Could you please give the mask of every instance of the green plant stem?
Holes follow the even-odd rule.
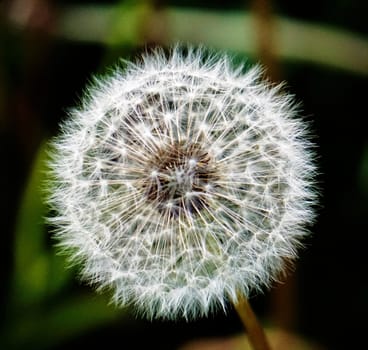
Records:
[[[247,332],[248,338],[254,350],[272,350],[269,344],[263,329],[259,322],[248,301],[245,296],[238,296],[238,299],[236,303],[234,303],[235,308]]]

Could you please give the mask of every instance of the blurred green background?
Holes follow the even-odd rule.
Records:
[[[134,59],[146,48],[158,45],[167,46],[177,41],[194,44],[201,44],[234,54],[235,60],[264,63],[269,78],[275,81],[287,81],[288,88],[302,104],[303,115],[311,122],[319,157],[321,199],[318,220],[311,228],[313,235],[307,241],[294,272],[281,284],[250,300],[267,329],[281,330],[302,340],[304,345],[286,340],[276,349],[359,349],[364,341],[368,318],[368,284],[366,276],[368,241],[368,134],[367,130],[368,36],[368,1],[324,0],[319,2],[278,0],[226,1],[139,1],[9,0],[0,2],[0,143],[2,196],[0,212],[1,216],[0,349],[60,349],[82,346],[92,348],[106,347],[115,340],[120,349],[204,349],[210,344],[184,345],[205,338],[216,340],[220,349],[236,349],[236,344],[223,343],[219,338],[230,339],[242,333],[242,326],[230,306],[227,316],[220,312],[189,323],[183,322],[147,321],[137,317],[131,309],[118,310],[108,304],[108,295],[98,295],[88,286],[78,281],[76,269],[66,269],[66,260],[56,254],[50,229],[44,223],[46,209],[41,199],[41,189],[45,176],[44,172],[45,144],[58,130],[58,125],[70,107],[78,104],[84,87],[94,74],[105,73],[119,58]]]

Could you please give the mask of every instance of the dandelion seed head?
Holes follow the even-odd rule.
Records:
[[[53,177],[48,201],[57,214],[49,220],[54,224],[59,244],[81,268],[81,277],[102,289],[111,288],[113,301],[119,305],[133,304],[148,317],[189,318],[205,315],[219,306],[225,309],[228,299],[236,299],[237,293],[247,295],[270,285],[285,268],[284,259],[293,259],[307,231],[306,227],[313,219],[313,205],[315,198],[313,183],[315,169],[306,125],[298,117],[291,97],[280,92],[280,88],[262,81],[260,68],[256,66],[244,73],[243,67],[233,68],[228,56],[205,56],[203,50],[189,48],[186,54],[175,47],[167,58],[159,49],[143,56],[140,63],[129,63],[126,70],[116,69],[110,77],[97,81],[87,92],[81,107],[73,110],[62,126],[62,133],[54,140],[52,155],[49,164]]]

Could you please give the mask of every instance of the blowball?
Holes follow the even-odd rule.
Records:
[[[75,264],[80,264],[82,278],[101,289],[111,288],[113,301],[120,306],[135,304],[138,310],[150,318],[192,318],[207,314],[216,307],[226,308],[227,300],[236,300],[239,293],[246,296],[271,284],[285,269],[285,261],[295,258],[301,240],[308,232],[305,227],[312,221],[314,200],[313,179],[315,169],[306,126],[297,116],[291,97],[281,93],[280,88],[262,81],[259,67],[254,67],[244,73],[243,67],[233,68],[227,56],[209,55],[200,49],[188,49],[186,53],[175,47],[167,58],[160,49],[145,55],[140,63],[129,63],[125,70],[117,69],[109,76],[88,89],[82,107],[71,111],[68,119],[63,123],[61,135],[54,140],[49,164],[52,174],[48,202],[57,214],[49,220],[54,224],[59,244]]]

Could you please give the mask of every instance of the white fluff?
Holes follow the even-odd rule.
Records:
[[[49,164],[52,174],[48,201],[57,214],[51,219],[61,246],[70,256],[73,262],[80,264],[82,278],[101,289],[112,288],[114,302],[119,305],[135,304],[138,310],[149,318],[160,317],[172,319],[179,317],[190,318],[207,314],[217,306],[226,307],[227,299],[236,300],[238,292],[248,296],[250,292],[269,285],[284,269],[284,261],[295,258],[297,249],[307,232],[305,228],[312,220],[315,196],[313,178],[315,170],[305,124],[298,118],[291,97],[280,92],[280,88],[261,81],[259,67],[254,67],[244,73],[243,67],[233,68],[227,56],[209,55],[201,49],[187,49],[186,54],[176,46],[167,58],[160,49],[145,55],[141,63],[130,63],[124,71],[117,69],[108,77],[96,82],[87,92],[81,108],[73,110],[62,126],[62,134],[54,140]]]

